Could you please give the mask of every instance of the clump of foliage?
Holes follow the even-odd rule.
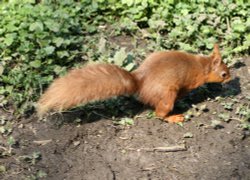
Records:
[[[77,1],[69,0],[56,1],[48,0],[43,0],[37,4],[31,0],[25,0],[17,1],[13,0],[0,3],[0,105],[2,107],[8,104],[14,105],[15,109],[22,113],[33,107],[33,103],[44,88],[56,77],[64,73],[69,68],[86,59],[95,55],[88,55],[93,44],[89,43],[93,35],[100,30],[99,26],[109,24],[108,28],[103,30],[112,29],[118,34],[124,33],[131,34],[139,38],[143,37],[155,42],[155,47],[166,49],[179,49],[191,51],[203,50],[210,50],[214,42],[219,41],[223,47],[225,56],[229,57],[240,54],[245,54],[249,51],[250,41],[250,20],[249,3],[244,3],[244,0],[230,1],[203,0],[199,1],[195,0],[188,1],[168,0],[159,1],[147,0],[96,0],[98,1],[84,0]],[[129,64],[124,63],[122,59],[132,59],[125,55],[127,53],[122,49],[112,58],[112,62],[118,59],[119,62],[114,63],[126,66],[129,71],[134,67]]]
[[[232,1],[200,0],[183,1],[175,0],[152,1],[142,0],[123,0],[119,2],[112,0],[105,1],[103,0],[99,0],[103,6],[113,13],[112,15],[121,15],[121,20],[118,22],[124,25],[124,29],[130,32],[139,28],[147,28],[149,32],[145,35],[159,41],[159,45],[168,49],[174,48],[191,51],[196,51],[200,49],[204,50],[208,49],[212,49],[214,42],[220,42],[225,50],[223,55],[234,55],[240,53],[247,53],[250,49],[250,14],[249,10],[250,6],[248,2],[243,0]]]
[[[1,107],[10,101],[22,111],[32,106],[32,102],[44,85],[48,84],[56,75],[59,75],[65,71],[66,67],[70,67],[74,62],[79,60],[85,48],[83,41],[84,37],[83,33],[91,31],[87,21],[80,20],[82,18],[86,20],[83,16],[84,12],[83,6],[78,3],[70,3],[68,0],[61,3],[47,3],[34,5],[29,3],[11,3],[0,5],[0,14],[1,18],[0,25],[0,57],[1,61],[0,68],[0,83]]]

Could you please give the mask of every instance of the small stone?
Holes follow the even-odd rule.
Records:
[[[80,145],[80,141],[75,141],[73,142],[74,146],[76,146]]]

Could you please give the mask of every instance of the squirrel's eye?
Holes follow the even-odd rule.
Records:
[[[226,72],[222,72],[221,75],[222,78],[226,78],[227,74]]]

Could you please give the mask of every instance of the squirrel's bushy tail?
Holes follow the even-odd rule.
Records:
[[[75,69],[70,71],[66,76],[56,79],[45,92],[38,101],[37,106],[37,112],[40,117],[50,110],[59,111],[71,108],[78,105],[87,103],[91,101],[101,100],[109,98],[115,96],[126,94],[134,94],[137,90],[137,84],[135,79],[132,74],[123,69],[117,66],[108,64],[98,64],[84,67],[80,69]]]

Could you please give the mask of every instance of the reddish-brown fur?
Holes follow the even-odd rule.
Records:
[[[215,45],[212,55],[208,56],[203,56],[190,54],[183,52],[174,51],[164,52],[157,52],[152,54],[134,71],[130,73],[114,65],[102,64],[84,67],[85,68],[70,71],[66,76],[56,79],[41,98],[38,102],[38,114],[41,115],[50,110],[54,110],[58,111],[70,108],[80,104],[95,100],[105,99],[114,96],[125,94],[132,94],[137,93],[141,102],[155,107],[156,115],[170,122],[180,122],[184,120],[183,115],[168,115],[173,108],[175,100],[201,85],[210,82],[227,82],[230,78],[229,70],[222,61],[218,46],[219,45]]]
[[[102,64],[92,65],[78,69],[71,70],[66,76],[56,79],[42,96],[38,102],[37,110],[40,117],[41,116],[48,111],[51,110],[59,111],[92,101],[106,99],[111,97],[120,95],[125,94],[134,94],[137,89],[137,85],[132,75],[128,72],[114,65]]]

